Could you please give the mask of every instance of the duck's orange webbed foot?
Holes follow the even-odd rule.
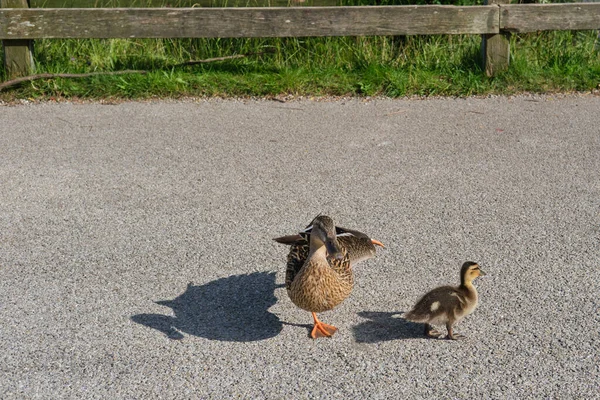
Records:
[[[338,329],[334,326],[323,323],[319,321],[315,313],[312,313],[314,320],[314,325],[313,329],[311,333],[311,338],[315,339],[321,337],[331,337]]]

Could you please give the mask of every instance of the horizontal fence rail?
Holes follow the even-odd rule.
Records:
[[[550,30],[587,30],[600,28],[600,3],[568,3],[564,4],[498,4],[482,6],[370,6],[308,7],[202,8],[37,8],[0,8],[0,39],[85,38],[161,38],[260,37],[345,36],[457,34],[490,34],[504,31],[517,33]]]
[[[176,8],[187,7],[275,7],[302,6],[337,6],[341,5],[339,0],[28,0],[29,8],[114,8],[121,7],[126,8],[171,7]]]
[[[572,3],[568,4],[547,4],[501,5],[500,22],[500,26],[501,30],[515,33],[520,33],[553,30],[594,30],[600,28],[600,3]]]
[[[407,35],[432,34],[482,34],[499,32],[499,9],[495,6],[395,6],[343,7],[244,8],[150,8],[76,9],[0,9],[0,39],[85,38],[195,38],[345,36]]]

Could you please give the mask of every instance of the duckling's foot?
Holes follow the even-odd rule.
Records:
[[[438,338],[442,336],[442,333],[429,324],[425,324],[425,328],[424,332],[426,336],[433,338]]]
[[[458,340],[466,338],[464,337],[466,336],[456,333],[454,333],[453,328],[450,324],[447,324],[447,329],[448,333],[446,337],[446,339],[453,340]]]
[[[314,339],[321,337],[331,337],[338,329],[334,326],[323,323],[319,321],[315,313],[313,311],[314,326],[310,336]]]
[[[467,337],[461,334],[453,333],[452,335],[448,334],[446,337],[446,339],[451,340],[459,340],[464,339]]]

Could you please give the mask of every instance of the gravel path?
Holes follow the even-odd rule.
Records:
[[[171,399],[226,398],[455,399],[600,398],[600,96],[530,97],[482,99],[294,101],[204,101],[103,104],[45,104],[0,106],[0,399]],[[354,294],[335,310],[320,315],[321,319],[341,329],[332,339],[309,340],[310,314],[294,307],[282,286],[287,249],[270,238],[296,232],[319,212],[331,215],[338,224],[363,231],[387,245],[376,257],[356,266]],[[455,328],[468,338],[457,342],[421,338],[421,326],[400,318],[425,291],[442,284],[457,284],[460,265],[466,260],[478,261],[488,274],[475,282],[480,294],[480,307]]]

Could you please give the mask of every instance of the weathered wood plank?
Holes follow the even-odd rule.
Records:
[[[495,34],[487,34],[482,36],[482,42],[481,49],[483,61],[483,65],[486,75],[489,77],[495,76],[500,72],[508,69],[510,57],[510,45],[506,32]],[[510,0],[486,0],[485,4],[490,5],[494,4],[497,5],[508,4]]]
[[[311,7],[289,8],[165,8],[61,9],[0,9],[0,38],[38,39],[43,38],[187,38],[210,37],[291,37],[440,34],[478,34],[499,32],[499,9],[495,6],[371,6],[367,7]]]
[[[29,0],[29,4],[30,8],[109,8],[113,7],[130,8],[169,7],[259,7],[318,6],[335,6],[339,5],[339,0],[92,0]]]
[[[2,44],[4,48],[4,53],[3,62],[7,77],[10,79],[20,76],[28,75],[34,71],[33,48],[33,41],[18,39],[16,40],[3,40]],[[27,8],[28,6],[27,0],[0,0],[0,7],[8,7],[16,9],[21,8]]]
[[[551,30],[592,30],[600,28],[600,4],[596,3],[570,3],[568,4],[533,4],[511,5],[501,5],[500,20],[501,29],[506,31],[518,33]]]

